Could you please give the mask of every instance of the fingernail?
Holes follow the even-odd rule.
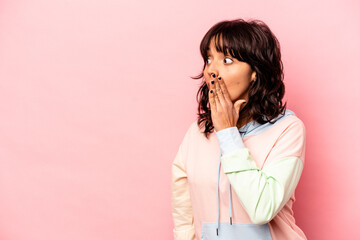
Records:
[[[213,90],[210,90],[210,93],[213,93]]]
[[[215,74],[212,74],[212,77],[215,78]]]
[[[218,77],[218,80],[221,80],[221,77]]]
[[[211,84],[214,84],[214,81],[212,79]]]

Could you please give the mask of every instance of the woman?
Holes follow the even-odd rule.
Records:
[[[302,121],[281,102],[285,92],[283,80],[283,68],[278,40],[264,22],[257,20],[246,21],[241,18],[231,21],[222,21],[213,26],[205,35],[200,44],[200,49],[204,62],[203,72],[194,79],[204,79],[198,93],[198,119],[191,124],[184,137],[172,165],[172,212],[174,223],[174,236],[176,240],[224,239],[228,240],[237,239],[276,239],[306,239],[305,233],[295,224],[292,208],[295,197],[294,193],[304,167],[305,151],[305,127]]]

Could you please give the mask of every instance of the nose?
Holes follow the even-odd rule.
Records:
[[[216,57],[214,58],[213,58],[211,62],[206,64],[205,71],[202,73],[204,73],[204,77],[206,81],[208,87],[210,88],[210,84],[211,80],[212,80],[219,77],[220,76],[220,72],[222,68],[222,62],[221,58],[217,59]]]
[[[205,73],[204,71],[204,75],[206,75],[205,78],[206,81],[209,88],[210,81],[215,78],[219,76],[219,74],[218,70],[213,67],[214,66],[209,66],[207,70],[206,71]]]
[[[218,77],[219,75],[219,74],[218,70],[213,67],[214,66],[209,66],[207,70],[207,75],[209,76],[207,76],[209,79]]]

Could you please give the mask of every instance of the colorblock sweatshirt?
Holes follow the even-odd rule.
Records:
[[[291,110],[287,109],[285,114],[281,114],[270,123],[260,124],[255,121],[250,122],[239,129],[235,126],[211,133],[208,140],[199,128],[196,120],[190,125],[180,145],[172,165],[172,213],[174,224],[173,234],[175,240],[207,240],[220,239],[227,240],[240,239],[253,240],[258,239],[289,240],[306,239],[305,233],[296,225],[291,205],[295,202],[295,190],[304,167],[306,134],[304,124]]]

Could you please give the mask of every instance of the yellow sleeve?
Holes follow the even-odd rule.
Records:
[[[173,235],[174,233],[174,240],[195,240],[195,231],[193,219],[193,215],[189,189],[187,177],[182,157],[181,146],[180,147],[177,154],[172,164],[172,182],[171,186],[172,194],[172,213],[174,224]]]

